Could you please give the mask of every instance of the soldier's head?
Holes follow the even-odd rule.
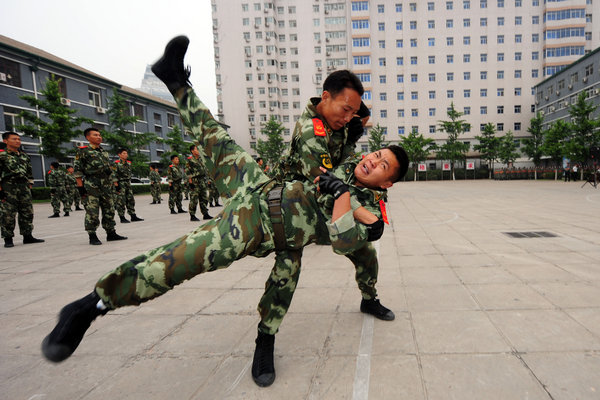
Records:
[[[67,166],[67,170],[69,173],[73,173],[74,171],[74,167],[70,165]]]
[[[263,159],[260,157],[259,156],[256,160],[257,164],[260,166],[262,166],[264,163]]]
[[[21,140],[19,135],[15,132],[9,131],[5,131],[2,135],[3,142],[5,143],[8,150],[14,151],[18,151],[18,150],[21,145]]]
[[[58,162],[55,161],[51,163],[51,169],[56,170],[58,170],[60,166]]]
[[[386,189],[392,186],[396,182],[403,178],[408,169],[409,161],[407,154],[402,147],[395,145],[389,145],[389,146],[366,155],[357,165],[354,171],[356,180],[356,185],[376,189]]]
[[[84,135],[86,139],[92,145],[97,147],[98,145],[99,147],[102,142],[102,138],[101,134],[99,130],[95,128],[88,128],[84,131]]]
[[[335,130],[340,129],[349,122],[360,108],[361,102],[361,97],[365,91],[362,84],[356,75],[346,69],[334,72],[327,77],[323,85],[323,92],[321,96],[321,100],[317,106],[318,113],[323,116],[330,127]]]
[[[177,165],[179,164],[179,159],[178,155],[172,155],[170,159],[171,159],[172,164]]]
[[[195,157],[199,157],[200,153],[196,145],[190,145],[189,149],[191,154]]]
[[[124,161],[128,159],[128,150],[124,148],[122,148],[118,150],[117,155],[118,155],[120,159]]]

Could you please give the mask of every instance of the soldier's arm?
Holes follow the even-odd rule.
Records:
[[[323,122],[310,119],[296,125],[294,134],[295,138],[292,151],[298,153],[298,167],[300,173],[309,179],[313,179],[321,174],[319,167],[323,167],[329,170],[332,169],[331,156],[327,144],[327,138],[324,130],[321,131],[319,124]]]

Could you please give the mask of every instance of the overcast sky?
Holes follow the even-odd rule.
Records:
[[[209,108],[216,114],[216,96],[212,31],[212,21],[210,0],[175,0],[161,1],[139,0],[16,0],[1,2],[0,23],[0,34],[46,51],[121,84],[134,88],[140,88],[147,63],[151,64],[160,57],[168,40],[176,35],[185,34],[190,38],[190,46],[185,60],[192,68],[191,81],[197,93]]]

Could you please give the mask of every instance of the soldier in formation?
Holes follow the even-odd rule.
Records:
[[[0,213],[1,235],[4,240],[4,247],[10,248],[15,246],[13,241],[16,217],[18,213],[18,223],[20,233],[23,237],[23,243],[27,244],[45,242],[32,236],[33,226],[33,211],[31,189],[33,182],[33,173],[30,158],[21,148],[21,140],[19,135],[14,132],[8,131],[3,133],[2,138],[6,148],[0,150]]]
[[[182,208],[182,186],[183,174],[181,170],[179,165],[180,163],[179,156],[175,155],[171,155],[171,166],[170,164],[167,172],[169,185],[169,208],[172,214],[183,213],[187,212]],[[177,211],[174,209],[177,208]]]
[[[208,201],[206,186],[207,172],[199,151],[196,145],[191,145],[190,148],[191,155],[187,160],[185,171],[187,177],[190,190],[190,200],[188,205],[188,209],[191,221],[199,221],[199,219],[195,216],[197,204],[199,206],[204,220],[208,220],[212,218],[208,213],[207,205]]]
[[[207,183],[209,195],[209,202],[211,207],[214,207],[221,206],[221,204],[219,204],[219,193],[213,181],[210,177],[207,177]]]
[[[143,219],[137,216],[135,210],[135,200],[131,186],[131,179],[132,173],[131,166],[131,162],[128,158],[128,151],[125,149],[119,149],[117,154],[119,158],[115,162],[114,166],[115,186],[115,207],[120,219],[120,223],[128,223],[130,222],[125,216],[125,208],[131,217],[131,222],[143,221]]]
[[[80,147],[75,158],[74,174],[77,182],[77,188],[84,201],[86,212],[84,226],[89,236],[89,245],[101,245],[102,243],[97,236],[96,231],[100,223],[100,209],[102,213],[102,226],[107,233],[107,241],[123,240],[128,238],[117,234],[115,229],[113,195],[114,186],[113,173],[108,153],[101,147],[102,137],[98,129],[88,128],[83,132],[90,145]]]
[[[74,206],[76,211],[81,211],[82,209],[80,205],[81,203],[81,197],[77,188],[77,183],[76,179],[74,175],[74,168],[70,164],[67,168],[66,181],[67,193],[69,200],[69,205]]]
[[[161,178],[158,169],[155,165],[150,165],[150,171],[149,175],[150,183],[150,190],[152,198],[152,204],[161,204]]]
[[[48,218],[56,218],[60,217],[60,206],[62,202],[64,215],[69,217],[71,209],[71,202],[69,201],[67,189],[67,178],[66,173],[60,166],[58,162],[55,161],[51,163],[51,168],[48,172],[47,179],[48,186],[50,187],[51,198],[50,202],[53,209],[53,214]]]

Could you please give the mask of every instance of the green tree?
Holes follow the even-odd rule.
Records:
[[[517,150],[513,133],[509,130],[500,140],[500,144],[498,157],[500,160],[502,162],[508,166],[515,161],[519,154]]]
[[[384,133],[385,129],[378,124],[369,130],[369,137],[368,141],[369,147],[369,151],[372,152],[376,151],[386,146],[388,144],[384,140],[385,136]]]
[[[282,124],[272,115],[264,125],[260,132],[267,137],[266,142],[258,138],[257,143],[256,150],[258,154],[271,169],[278,164],[279,160],[285,149],[285,143],[282,135],[284,128]]]
[[[592,114],[598,108],[590,102],[586,101],[587,96],[587,92],[583,91],[578,97],[577,102],[569,108],[569,113],[571,117],[571,136],[565,146],[568,155],[572,162],[578,162],[584,165],[588,163],[590,148],[593,146],[598,146],[600,143],[600,130],[595,129],[600,126],[598,120],[592,118]],[[580,168],[581,174],[581,179],[583,179],[583,168]]]
[[[161,164],[163,168],[167,168],[171,164],[170,157],[173,155],[177,155],[182,162],[181,157],[189,152],[189,147],[191,144],[184,141],[181,130],[179,129],[178,125],[175,125],[172,130],[167,133],[167,138],[163,142],[167,144],[170,149],[170,153],[163,153],[161,157]]]
[[[148,169],[148,163],[149,159],[141,150],[152,142],[156,142],[160,140],[154,133],[135,133],[128,127],[132,127],[138,119],[136,116],[129,115],[127,102],[118,92],[114,87],[112,96],[109,100],[108,114],[109,118],[109,129],[102,132],[104,142],[109,145],[110,149],[113,154],[117,154],[118,150],[122,148],[127,149],[132,168],[132,174],[135,176],[147,176],[149,172]]]
[[[469,145],[459,141],[459,137],[467,130],[470,129],[470,124],[459,118],[464,114],[456,110],[452,101],[447,113],[450,120],[443,121],[439,121],[439,131],[447,133],[448,137],[447,141],[441,146],[437,154],[439,158],[450,161],[453,181],[455,178],[455,165],[457,161],[461,161],[465,159],[466,154],[469,149]]]
[[[408,158],[412,163],[414,170],[414,180],[417,181],[417,167],[419,163],[425,161],[430,153],[436,149],[435,141],[430,138],[426,138],[421,134],[414,131],[411,131],[409,135],[401,138],[400,143],[408,155]]]
[[[494,123],[487,123],[484,127],[481,136],[474,136],[480,142],[472,148],[476,151],[478,151],[483,159],[487,161],[489,172],[489,177],[491,180],[495,161],[498,157],[501,139],[495,136],[496,132]]]
[[[26,121],[25,125],[20,125],[15,128],[32,137],[38,137],[41,139],[40,154],[62,161],[66,160],[68,155],[75,152],[74,146],[62,146],[66,143],[82,135],[82,130],[78,128],[85,123],[92,124],[93,120],[82,117],[74,117],[77,111],[69,108],[61,103],[62,95],[59,88],[60,79],[56,79],[52,74],[47,81],[45,87],[41,92],[42,97],[38,98],[30,95],[21,96],[29,105],[43,112],[47,118],[41,118],[31,112],[23,111],[19,114]]]
[[[542,126],[543,124],[543,116],[538,112],[530,121],[530,126],[527,130],[531,135],[531,137],[523,139],[523,152],[533,161],[536,168],[534,172],[534,177],[537,181],[537,168],[540,164],[543,153],[542,147],[544,139],[544,134]]]
[[[544,140],[542,146],[543,154],[551,158],[555,167],[555,180],[558,180],[558,170],[561,165],[562,167],[562,162],[565,152],[565,141],[569,135],[570,127],[568,123],[563,120],[558,120],[551,125],[551,128],[544,132]]]

